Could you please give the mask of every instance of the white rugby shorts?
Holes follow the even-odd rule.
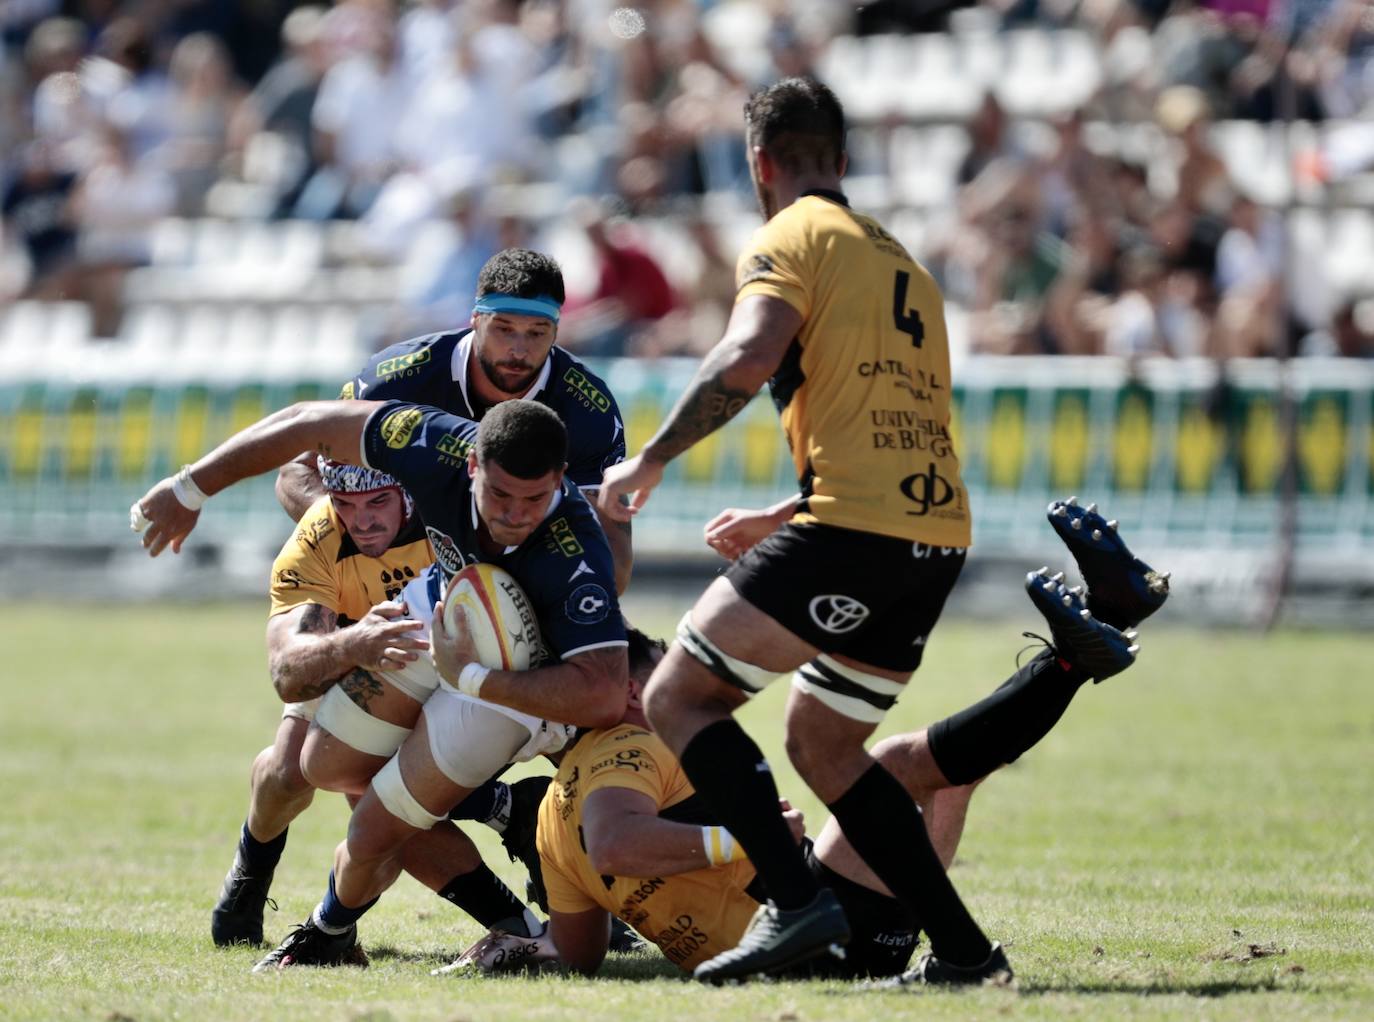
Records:
[[[431,750],[438,765],[456,783],[467,784],[478,771],[487,770],[475,783],[483,782],[508,762],[520,762],[563,749],[575,729],[571,726],[553,722],[494,703],[464,695],[440,677],[429,657],[423,655],[400,672],[380,672],[381,677],[425,704],[424,712],[428,723]],[[482,721],[491,719],[489,711],[519,725],[529,736],[505,761],[488,770],[491,750],[482,729]],[[431,631],[434,607],[429,596],[429,577],[438,567],[433,566],[406,586],[399,598],[406,606],[406,617],[423,623],[426,637]],[[464,760],[481,760],[468,766]]]

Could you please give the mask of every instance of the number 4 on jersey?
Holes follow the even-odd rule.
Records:
[[[896,271],[893,304],[893,312],[895,327],[912,337],[912,347],[921,348],[924,337],[924,327],[918,311],[907,307],[907,293],[909,281],[909,274],[903,271]]]

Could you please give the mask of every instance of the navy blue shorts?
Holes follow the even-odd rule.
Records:
[[[732,565],[725,575],[740,596],[822,653],[845,655],[859,662],[895,671],[914,671],[919,666],[927,637],[933,629],[966,560],[967,548],[930,546],[883,535],[818,524],[796,524],[788,522],[750,549]]]

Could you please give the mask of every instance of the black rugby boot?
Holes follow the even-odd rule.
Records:
[[[864,985],[869,989],[893,989],[930,986],[942,986],[977,985],[988,983],[999,985],[1009,985],[1013,979],[1013,972],[1000,944],[994,943],[988,959],[980,965],[968,967],[956,966],[941,960],[929,952],[921,956],[916,966],[897,977]]]
[[[1157,572],[1133,554],[1118,533],[1116,520],[1107,520],[1097,512],[1097,504],[1080,507],[1075,496],[1063,501],[1053,501],[1047,508],[1047,519],[1073,555],[1087,589],[1087,605],[1096,619],[1119,629],[1133,628],[1158,610],[1169,597],[1169,572]]]
[[[850,940],[851,931],[841,905],[830,888],[821,888],[810,903],[796,910],[783,911],[771,904],[760,905],[738,945],[697,966],[693,974],[696,979],[715,984],[763,973],[774,973],[828,952],[843,955],[842,946]]]
[[[357,942],[356,924],[340,934],[329,934],[317,927],[312,918],[294,928],[280,945],[256,964],[251,971],[255,973],[271,971],[296,966],[335,966],[348,965],[365,967],[369,964],[365,952]]]
[[[211,933],[215,945],[222,947],[239,944],[264,945],[263,926],[264,907],[269,903],[276,912],[276,904],[267,896],[273,877],[272,869],[253,877],[246,872],[240,859],[237,855],[235,861],[225,879],[219,900],[212,912]]]
[[[1045,618],[1051,630],[1053,647],[1058,656],[1095,681],[1100,682],[1123,671],[1134,662],[1139,646],[1133,643],[1138,634],[1133,630],[1122,631],[1096,619],[1084,601],[1081,587],[1064,587],[1062,571],[1049,577],[1045,568],[1027,574],[1025,585],[1032,602]]]

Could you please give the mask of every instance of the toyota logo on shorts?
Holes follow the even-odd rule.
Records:
[[[857,600],[842,594],[829,594],[815,597],[810,601],[809,610],[812,619],[821,628],[836,635],[852,631],[865,621],[870,612],[866,606]]]

